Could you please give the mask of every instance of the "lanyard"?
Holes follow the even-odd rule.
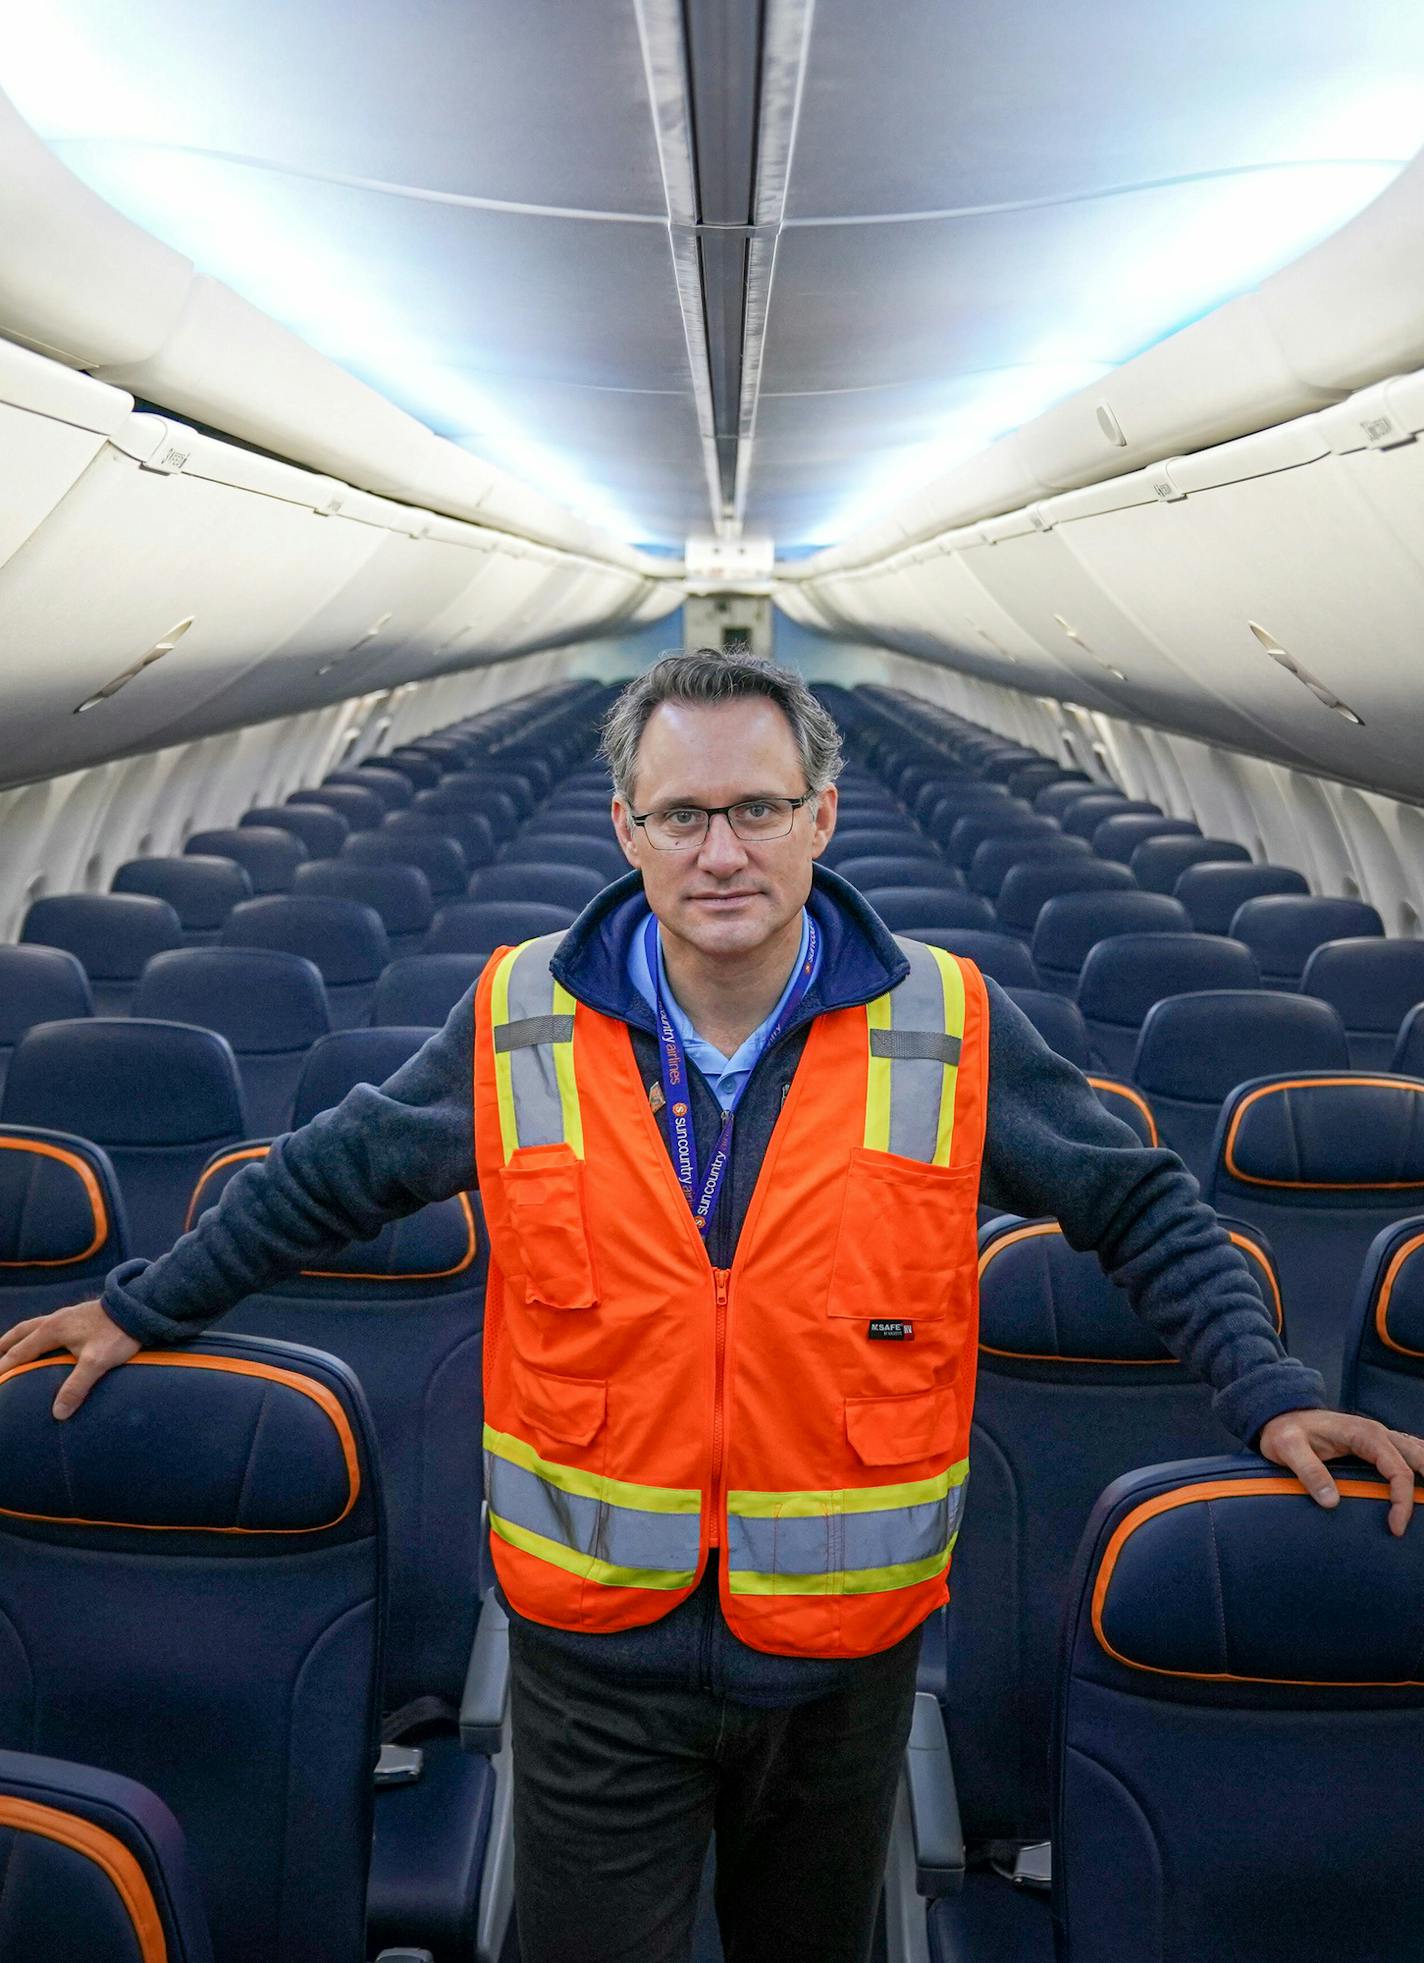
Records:
[[[729,1160],[734,1113],[751,1074],[743,1077],[726,1112],[705,1177],[700,1174],[691,1105],[690,1084],[685,1047],[663,1001],[656,918],[650,918],[645,929],[644,948],[653,985],[659,1038],[661,1078],[677,1176],[692,1213],[698,1234],[705,1236],[721,1190]],[[807,947],[782,1008],[766,1035],[763,1052],[778,1039],[805,996],[815,970],[818,940],[815,922],[808,917]]]

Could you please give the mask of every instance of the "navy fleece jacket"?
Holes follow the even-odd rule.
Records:
[[[1142,1147],[1131,1130],[1108,1114],[1078,1070],[1054,1054],[1008,997],[990,981],[989,1095],[981,1200],[1008,1213],[1057,1216],[1071,1245],[1092,1250],[1163,1343],[1214,1389],[1216,1415],[1245,1442],[1282,1411],[1324,1404],[1322,1379],[1285,1354],[1249,1269],[1173,1152]],[[145,1346],[182,1344],[241,1300],[306,1266],[316,1254],[374,1234],[385,1221],[476,1185],[472,1111],[473,1009],[468,995],[420,1052],[382,1086],[359,1085],[337,1106],[286,1137],[229,1183],[219,1203],[159,1261],[124,1263],[109,1275],[102,1300],[112,1319]],[[729,1266],[769,1135],[816,1014],[866,1001],[902,980],[908,965],[882,923],[847,883],[818,866],[809,903],[825,940],[820,972],[788,1028],[756,1065],[739,1108],[731,1165],[708,1245],[714,1265]],[[762,1656],[739,1645],[722,1624],[709,1583],[652,1629],[614,1638],[539,1631],[546,1640],[595,1647],[619,1673],[690,1675],[756,1702],[800,1701],[850,1666]],[[558,949],[554,972],[577,999],[628,1024],[646,1082],[658,1077],[651,1012],[627,978],[627,944],[647,911],[637,875],[628,875],[591,902]],[[704,1160],[721,1119],[716,1100],[694,1070],[694,1117]]]

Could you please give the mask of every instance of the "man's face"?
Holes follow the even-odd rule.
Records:
[[[790,831],[782,838],[750,843],[735,837],[724,815],[712,819],[700,848],[655,850],[621,798],[613,799],[613,819],[626,856],[642,873],[649,905],[667,932],[710,956],[746,954],[777,934],[798,914],[810,890],[812,865],[834,830],[836,794],[833,786],[794,813]],[[642,814],[683,806],[718,807],[757,797],[800,797],[807,787],[796,743],[787,719],[769,698],[745,697],[718,704],[662,703],[649,717],[638,750],[631,808]]]

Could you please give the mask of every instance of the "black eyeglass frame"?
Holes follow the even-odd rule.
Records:
[[[674,846],[658,846],[655,840],[648,840],[654,850],[667,851],[687,850],[702,843],[709,833],[712,819],[719,815],[726,817],[729,827],[741,843],[771,842],[790,835],[796,811],[819,797],[819,793],[809,791],[795,797],[780,794],[748,795],[722,807],[705,807],[689,804],[669,808],[700,811],[706,821],[699,837]],[[786,832],[771,835],[763,840],[742,838],[732,821],[731,813],[741,805],[758,801],[784,803],[790,807],[791,815]],[[666,815],[658,811],[649,811],[639,815],[630,810],[628,815],[631,822],[643,829],[645,838],[648,820]]]

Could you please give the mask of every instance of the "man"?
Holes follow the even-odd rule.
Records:
[[[963,961],[893,938],[848,885],[812,868],[835,828],[835,727],[795,674],[742,656],[701,652],[664,658],[626,689],[605,726],[618,836],[636,873],[602,893],[567,934],[499,953],[438,1035],[383,1087],[361,1086],[232,1182],[219,1205],[161,1261],[125,1263],[92,1302],[19,1325],[0,1344],[9,1364],[64,1346],[77,1356],[54,1407],[67,1419],[104,1372],[146,1344],[170,1345],[331,1244],[371,1236],[386,1219],[480,1183],[492,1241],[485,1343],[488,1491],[495,1559],[512,1614],[518,1919],[525,1963],[685,1960],[708,1834],[716,1828],[718,1905],[728,1963],[860,1963],[868,1952],[924,1617],[940,1604],[963,1492],[972,1397],[975,1203],[1060,1219],[1073,1245],[1094,1247],[1151,1328],[1214,1389],[1218,1415],[1330,1506],[1338,1498],[1323,1459],[1353,1452],[1391,1481],[1390,1527],[1405,1530],[1424,1442],[1320,1407],[1321,1379],[1285,1355],[1246,1267],[1172,1153],[1141,1148],[999,990]]]

